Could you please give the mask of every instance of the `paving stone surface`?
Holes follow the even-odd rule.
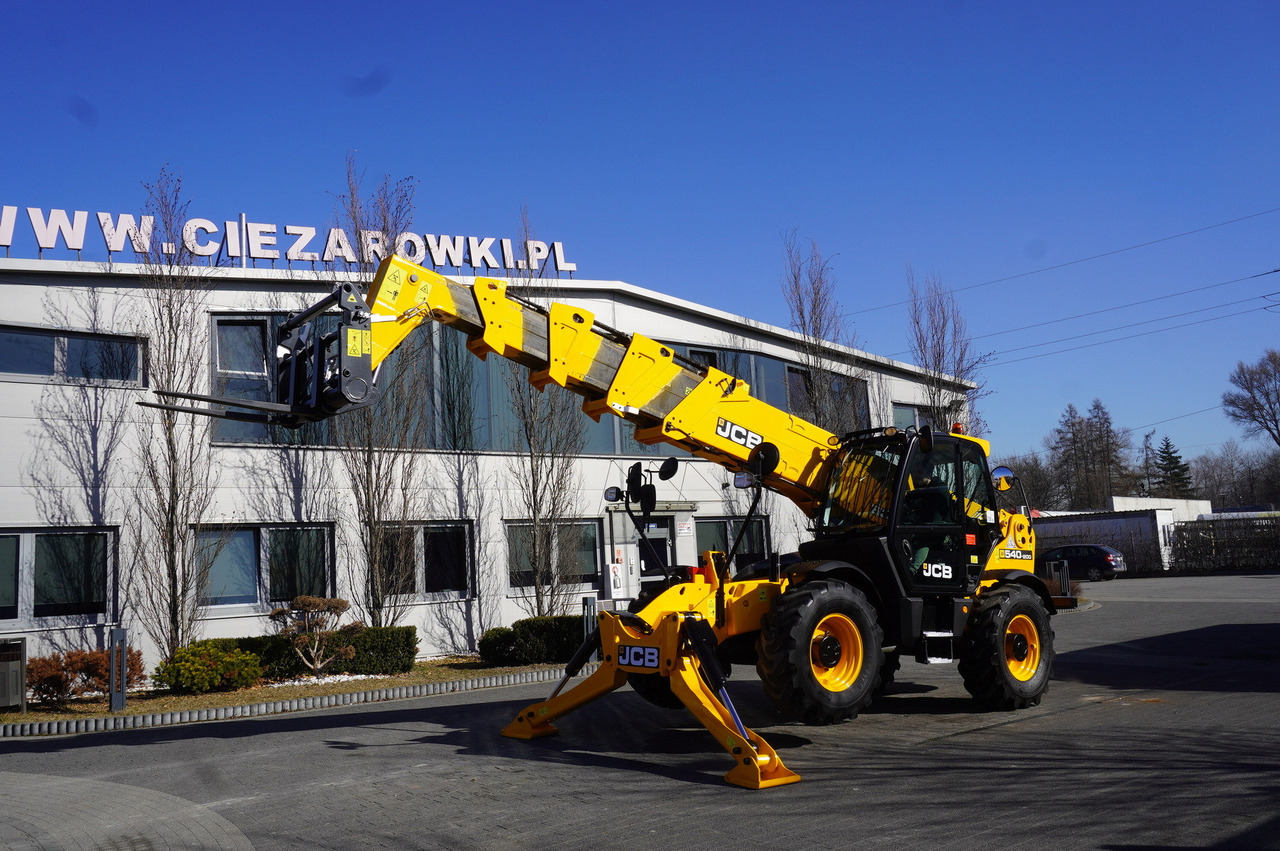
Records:
[[[1084,586],[1100,608],[1054,618],[1059,656],[1053,685],[1041,706],[1018,713],[976,712],[953,666],[905,664],[892,690],[852,723],[818,728],[778,723],[750,671],[737,670],[730,689],[746,722],[766,737],[804,782],[754,793],[721,782],[730,761],[687,713],[654,709],[626,688],[558,721],[561,735],[529,742],[504,739],[498,732],[520,707],[547,694],[543,683],[277,716],[50,738],[0,740],[0,849],[284,848],[774,848],[1099,849],[1200,848],[1280,849],[1280,577],[1221,578],[1126,580]]]

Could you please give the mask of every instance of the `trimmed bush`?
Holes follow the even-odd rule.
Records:
[[[523,664],[523,662],[515,661],[517,640],[516,633],[509,627],[494,627],[484,632],[478,643],[478,648],[483,662],[491,666],[502,667]]]
[[[262,676],[262,667],[257,657],[250,653],[239,650],[223,650],[213,647],[194,644],[176,651],[173,660],[161,664],[153,675],[154,680],[176,692],[189,693],[202,693],[210,691],[225,691],[248,687],[256,683]]]
[[[350,637],[349,642],[355,652],[354,658],[333,663],[331,672],[367,675],[390,675],[411,671],[417,652],[416,628],[411,626],[399,627],[369,627],[358,635]],[[309,671],[294,651],[288,639],[278,633],[274,635],[211,639],[195,642],[192,646],[210,646],[224,651],[239,650],[254,654],[261,662],[265,678],[275,680],[286,680],[306,676]]]
[[[509,628],[499,627],[486,631],[479,643],[481,658],[487,664],[498,666],[514,666],[544,663],[566,663],[582,643],[582,619],[578,616],[531,617],[518,620]]]
[[[335,663],[334,667],[350,674],[374,675],[406,673],[412,670],[417,653],[416,626],[367,628],[362,632],[349,638],[350,644],[354,650],[354,657],[344,663]]]

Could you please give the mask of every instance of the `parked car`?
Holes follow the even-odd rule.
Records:
[[[1127,570],[1123,555],[1115,549],[1100,545],[1087,544],[1056,547],[1046,551],[1037,559],[1042,564],[1053,561],[1067,561],[1070,579],[1075,580],[1086,579],[1091,581],[1110,580]]]

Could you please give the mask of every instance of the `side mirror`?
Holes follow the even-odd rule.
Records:
[[[776,445],[769,442],[762,442],[752,449],[748,457],[747,465],[748,471],[758,479],[768,475],[774,471],[780,461],[780,453]]]
[[[635,462],[628,470],[626,478],[626,487],[629,499],[633,501],[639,501],[643,482],[643,472],[641,462]]]
[[[992,475],[993,483],[997,491],[1003,492],[1012,489],[1016,477],[1012,470],[1005,466],[1000,466],[992,471]]]
[[[748,472],[737,472],[734,477],[733,486],[738,489],[746,489],[752,487],[756,482],[756,477]]]
[[[657,490],[655,485],[651,484],[645,484],[640,487],[639,496],[639,500],[642,516],[647,520],[656,507],[657,497]]]
[[[604,498],[607,502],[614,503],[621,501],[624,497],[624,493],[622,489],[616,486],[609,486],[604,493]]]
[[[921,427],[918,432],[918,438],[921,452],[925,454],[932,453],[934,446],[934,435],[931,427],[927,425]]]
[[[668,457],[661,465],[657,473],[659,479],[663,481],[669,480],[676,474],[678,467],[678,459],[675,457]]]

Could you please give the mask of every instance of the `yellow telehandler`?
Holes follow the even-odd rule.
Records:
[[[1018,484],[1009,468],[988,469],[989,444],[961,433],[884,427],[839,436],[752,397],[747,383],[715,368],[681,360],[667,344],[607,327],[582,308],[553,302],[548,308],[507,294],[505,281],[479,277],[471,288],[395,256],[383,260],[366,297],[355,283],[342,283],[315,305],[291,317],[277,331],[275,402],[262,402],[156,391],[165,400],[152,406],[292,427],[376,403],[380,395],[376,380],[379,365],[420,323],[443,322],[468,336],[468,348],[480,358],[492,353],[527,366],[534,387],[555,383],[584,397],[583,412],[596,419],[607,412],[634,424],[637,441],[674,445],[737,472],[743,486],[771,489],[795,502],[812,521],[815,536],[785,561],[777,557],[731,574],[732,553],[704,553],[697,568],[676,569],[656,590],[644,593],[627,611],[601,611],[596,631],[575,655],[551,697],[521,710],[502,733],[521,740],[555,733],[554,720],[626,683],[655,705],[687,707],[735,761],[725,780],[752,789],[799,781],[762,737],[742,724],[725,687],[724,662],[755,664],[766,693],[785,717],[812,725],[852,719],[893,678],[903,653],[925,663],[958,661],[965,688],[985,707],[1006,711],[1037,705],[1048,686],[1054,654],[1050,614],[1075,601],[1054,597],[1034,571],[1034,535],[1027,515],[998,507],[997,494]],[[608,497],[644,507],[654,488],[636,464],[624,489],[613,488]],[[571,689],[565,686],[597,652],[601,661],[596,670]],[[337,308],[337,330],[321,334],[316,319]],[[215,407],[180,405],[181,400],[209,403]]]

